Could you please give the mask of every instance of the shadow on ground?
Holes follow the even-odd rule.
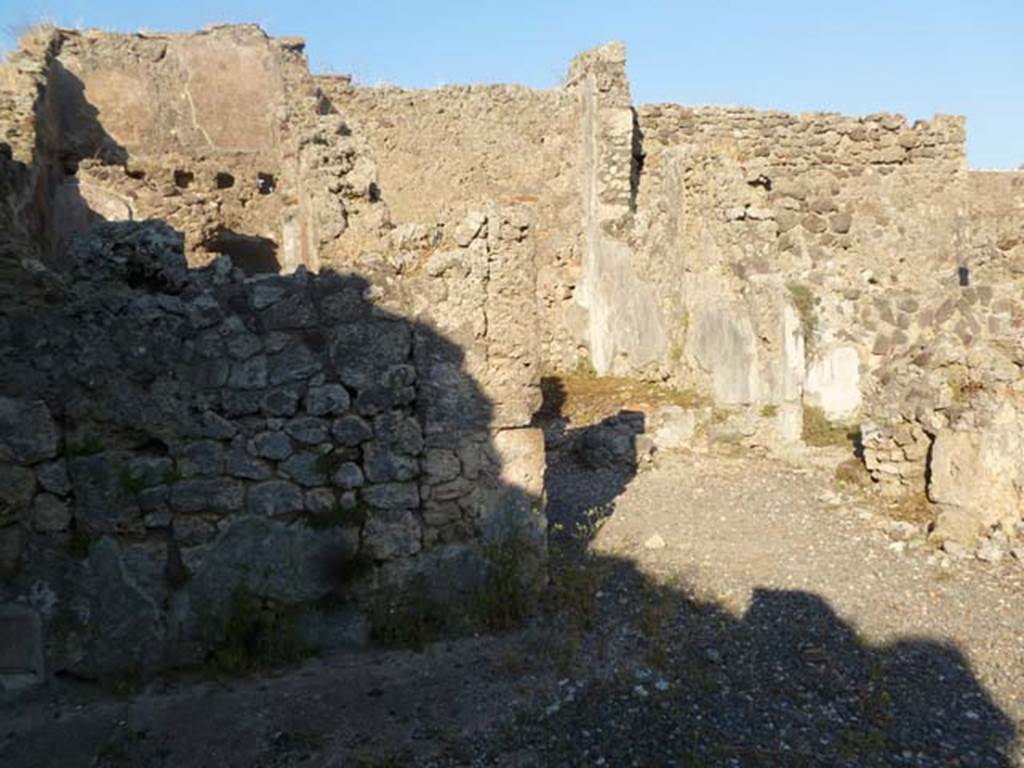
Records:
[[[699,597],[686,581],[656,581],[630,560],[594,554],[589,547],[605,519],[614,514],[614,500],[636,474],[636,464],[588,462],[586,445],[606,445],[609,431],[627,434],[620,417],[634,426],[633,439],[643,432],[643,414],[627,414],[575,431],[568,454],[556,452],[548,469],[549,517],[561,525],[551,536],[556,557],[550,590],[561,613],[551,648],[569,647],[558,674],[564,680],[555,701],[520,718],[510,741],[522,765],[907,766],[1014,766],[1016,727],[975,677],[962,652],[952,644],[911,636],[885,645],[871,645],[820,596],[801,591],[758,588],[742,616]],[[680,501],[689,492],[679,487]]]

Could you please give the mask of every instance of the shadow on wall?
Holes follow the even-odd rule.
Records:
[[[65,68],[55,57],[51,62],[51,68],[48,81],[51,92],[47,97],[52,120],[43,124],[44,130],[53,132],[41,138],[54,147],[60,147],[62,155],[59,159],[64,164],[66,172],[73,174],[78,162],[85,159],[95,159],[106,165],[124,165],[129,159],[127,150],[108,133],[99,121],[99,111],[86,99],[84,83],[74,74]]]
[[[261,610],[285,611],[306,651],[350,643],[383,598],[390,617],[410,599],[444,606],[444,626],[461,631],[478,617],[463,614],[492,575],[491,547],[516,547],[515,574],[526,580],[541,567],[545,531],[539,494],[508,482],[500,448],[492,440],[493,402],[466,371],[465,351],[430,327],[381,308],[373,299],[382,281],[330,272],[247,277],[222,258],[204,270],[187,269],[180,234],[158,221],[99,223],[81,235],[72,249],[64,299],[57,307],[5,312],[0,391],[9,404],[45,402],[47,415],[31,412],[54,425],[53,440],[14,461],[27,492],[4,510],[4,581],[0,586],[0,603],[28,606],[43,619],[48,671],[105,679],[201,661],[231,639],[240,595]],[[41,480],[56,462],[67,475],[66,488]],[[33,365],[43,347],[51,364]],[[43,503],[57,512],[43,520]]]
[[[637,473],[638,463],[637,438],[645,433],[646,416],[640,411],[623,410],[594,424],[572,427],[570,420],[563,411],[567,397],[564,380],[556,377],[542,379],[543,400],[540,410],[533,419],[533,425],[544,429],[546,448],[545,488],[549,502],[549,522],[570,533],[583,525],[594,525],[613,509],[614,500],[624,491]]]
[[[91,187],[78,176],[79,164],[84,161],[98,162],[105,166],[126,166],[130,153],[101,125],[99,110],[87,100],[84,83],[55,58],[51,63],[45,106],[46,113],[39,122],[36,153],[38,187],[36,197],[39,233],[56,259],[67,252],[73,239],[93,224],[112,218],[121,219],[129,217],[128,202],[109,192]],[[222,227],[203,245],[212,253],[226,254],[248,275],[280,272],[281,267],[277,243],[268,238]],[[269,194],[274,191],[275,179],[271,174],[258,173],[259,194]],[[177,170],[174,174],[175,186],[185,189],[193,180],[192,172]],[[215,183],[219,189],[233,186],[234,180],[229,173],[219,173]]]
[[[222,227],[213,238],[203,244],[208,251],[229,256],[233,264],[249,276],[257,274],[277,274],[281,268],[277,255],[277,243],[272,239],[260,236],[247,235]]]

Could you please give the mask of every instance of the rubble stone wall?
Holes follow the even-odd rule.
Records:
[[[571,366],[587,346],[585,320],[574,298],[581,255],[580,145],[579,105],[575,95],[561,88],[543,91],[508,85],[469,85],[410,91],[392,86],[368,87],[354,86],[348,77],[316,77],[316,82],[357,135],[364,137],[376,165],[379,193],[396,225],[445,221],[459,216],[486,201],[518,205],[531,209],[539,263],[545,358],[553,369]]]
[[[438,601],[454,601],[482,585],[488,544],[515,542],[526,574],[540,567],[544,548],[543,439],[528,423],[537,406],[539,357],[529,342],[536,330],[529,223],[519,212],[477,212],[447,250],[424,257],[407,285],[384,267],[356,275],[328,271],[247,277],[223,257],[204,270],[187,270],[181,235],[162,223],[101,224],[75,243],[63,302],[51,309],[5,316],[0,339],[0,494],[0,602],[23,608],[26,626],[41,626],[47,670],[101,677],[150,672],[164,665],[200,661],[221,639],[239,591],[294,612],[312,647],[334,633],[358,639],[364,616],[382,591],[407,591],[416,579],[425,580]],[[427,294],[432,305],[417,310],[410,302]]]
[[[376,233],[387,214],[374,208],[375,168],[308,74],[301,40],[271,39],[255,26],[218,27],[191,35],[119,35],[96,31],[51,31],[53,53],[46,64],[43,106],[45,132],[38,148],[59,171],[49,192],[51,257],[59,260],[74,236],[98,220],[162,219],[185,234],[189,263],[200,267],[225,252],[250,273],[291,271],[301,264],[314,269],[346,230],[354,213]]]

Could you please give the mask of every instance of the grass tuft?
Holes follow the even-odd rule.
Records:
[[[805,403],[803,407],[803,420],[802,439],[809,445],[817,447],[840,446],[846,447],[855,445],[859,437],[859,431],[856,426],[833,423],[827,418],[823,410]]]
[[[805,343],[805,350],[809,358],[813,350],[814,340],[818,322],[816,306],[818,301],[810,287],[800,283],[790,282],[786,286],[796,309],[799,315]]]

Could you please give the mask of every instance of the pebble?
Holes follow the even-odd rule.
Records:
[[[980,560],[991,563],[998,563],[1003,559],[1004,553],[1002,549],[996,544],[989,539],[981,543],[975,553],[976,557]]]
[[[658,550],[663,549],[667,546],[665,541],[659,534],[655,533],[644,542],[644,548],[651,550]]]

